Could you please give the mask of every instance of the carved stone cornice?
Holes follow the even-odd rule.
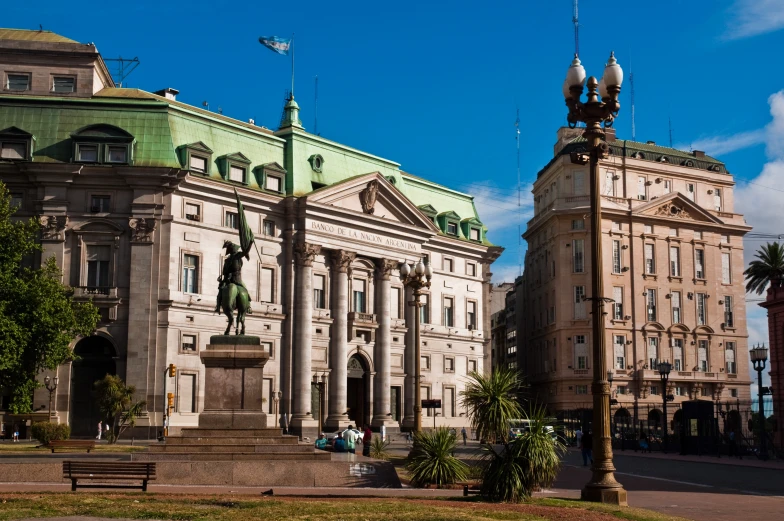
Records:
[[[312,266],[315,256],[321,252],[321,245],[317,245],[303,242],[304,243],[296,243],[293,247],[293,252],[296,264],[299,265],[308,267]]]
[[[64,241],[64,234],[63,232],[68,222],[68,216],[57,216],[53,215],[51,216],[43,216],[39,217],[39,221],[42,227],[42,240],[47,241]]]
[[[156,219],[147,217],[149,218],[129,218],[129,226],[131,229],[131,242],[152,243],[153,241],[153,233],[157,225]]]
[[[382,258],[376,260],[376,273],[377,277],[381,280],[389,280],[392,270],[396,269],[399,265],[399,262],[395,260]]]
[[[330,259],[337,272],[342,273],[346,273],[350,270],[350,266],[356,257],[356,253],[343,250],[332,250],[330,253]]]

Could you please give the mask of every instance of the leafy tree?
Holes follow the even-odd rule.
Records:
[[[21,220],[12,218],[17,209],[12,206],[9,191],[0,182],[0,387],[10,393],[10,411],[19,414],[31,412],[33,391],[40,386],[35,377],[44,370],[55,370],[58,366],[73,358],[69,346],[76,337],[90,334],[95,328],[99,317],[97,308],[90,303],[76,304],[72,301],[73,291],[61,283],[62,274],[53,258],[46,260],[39,270],[23,266],[23,259],[41,250],[37,242],[40,225],[35,219]]]
[[[127,428],[136,426],[136,421],[146,406],[146,401],[134,401],[135,387],[127,384],[119,377],[115,375],[106,375],[104,378],[95,382],[97,405],[110,424],[111,428],[108,438],[110,444],[116,443]]]
[[[469,420],[479,439],[491,442],[508,439],[510,427],[510,420],[521,418],[522,413],[519,398],[523,388],[523,383],[518,371],[506,368],[494,370],[489,376],[474,371],[469,374],[465,390],[460,392],[462,404],[467,410]]]
[[[752,261],[744,272],[747,281],[746,288],[747,292],[755,292],[762,295],[769,283],[773,287],[780,287],[784,278],[784,246],[777,242],[766,244],[759,249],[755,255],[757,260]]]
[[[422,431],[414,433],[414,446],[408,457],[406,468],[411,474],[411,484],[416,487],[424,487],[433,484],[439,486],[453,484],[458,481],[464,481],[468,473],[468,466],[453,455],[458,441],[456,436],[452,434],[448,428],[440,427],[432,431]]]

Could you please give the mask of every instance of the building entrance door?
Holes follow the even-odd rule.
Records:
[[[74,348],[74,354],[80,358],[74,362],[71,383],[71,393],[70,416],[71,435],[75,437],[97,436],[97,426],[98,422],[105,419],[97,407],[94,383],[108,374],[116,375],[115,350],[111,343],[105,338],[98,336],[90,336],[79,341]]]
[[[361,430],[362,426],[369,422],[369,415],[367,409],[370,403],[366,399],[366,395],[369,390],[369,372],[365,366],[365,361],[360,357],[354,356],[349,359],[348,366],[347,398],[348,412],[349,419],[356,428]]]

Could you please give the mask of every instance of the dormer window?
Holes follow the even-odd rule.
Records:
[[[320,154],[315,154],[310,156],[308,160],[310,164],[313,171],[317,173],[321,173],[323,171],[324,159]]]
[[[457,223],[452,222],[448,222],[447,225],[447,229],[446,233],[450,235],[457,235]]]
[[[76,162],[89,163],[118,164],[130,164],[132,147],[134,140],[133,136],[122,129],[109,125],[93,125],[79,130],[71,135],[74,146],[74,158]]]
[[[128,147],[126,146],[109,145],[107,148],[107,152],[106,163],[117,163],[124,164],[128,162],[127,158],[128,152]]]
[[[77,144],[77,162],[87,162],[98,163],[98,151],[99,147],[98,145],[82,144]]]
[[[470,240],[476,241],[480,241],[481,239],[481,231],[477,228],[472,227],[471,229],[470,227]]]
[[[52,92],[59,93],[71,93],[75,92],[75,82],[76,78],[72,76],[52,76]]]
[[[1,159],[21,160],[26,159],[26,143],[23,142],[5,141],[2,144],[2,148],[0,154]]]
[[[273,162],[263,165],[255,171],[256,179],[259,186],[265,190],[279,194],[285,193],[286,189],[285,183],[286,171],[280,164]],[[317,183],[312,183],[315,190]]]
[[[282,181],[280,177],[272,175],[267,175],[265,189],[275,192],[281,192],[282,185]]]
[[[207,145],[202,142],[195,142],[178,148],[178,152],[181,165],[186,168],[191,172],[206,175],[210,174],[210,169],[212,150]]]
[[[241,183],[245,183],[246,169],[241,167],[232,165],[229,169],[229,180]]]
[[[203,174],[207,172],[207,159],[196,155],[191,155],[189,162],[189,169],[194,172]]]
[[[240,152],[236,152],[218,158],[218,162],[219,168],[224,179],[235,182],[247,185],[249,183],[247,174],[251,161]]]
[[[32,135],[16,127],[10,127],[0,131],[0,159],[13,161],[18,160],[22,161],[31,159],[32,144],[34,139]]]

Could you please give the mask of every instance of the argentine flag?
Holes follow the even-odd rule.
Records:
[[[275,36],[263,36],[258,39],[260,43],[269,49],[279,54],[288,55],[291,45],[292,38],[283,38]]]

